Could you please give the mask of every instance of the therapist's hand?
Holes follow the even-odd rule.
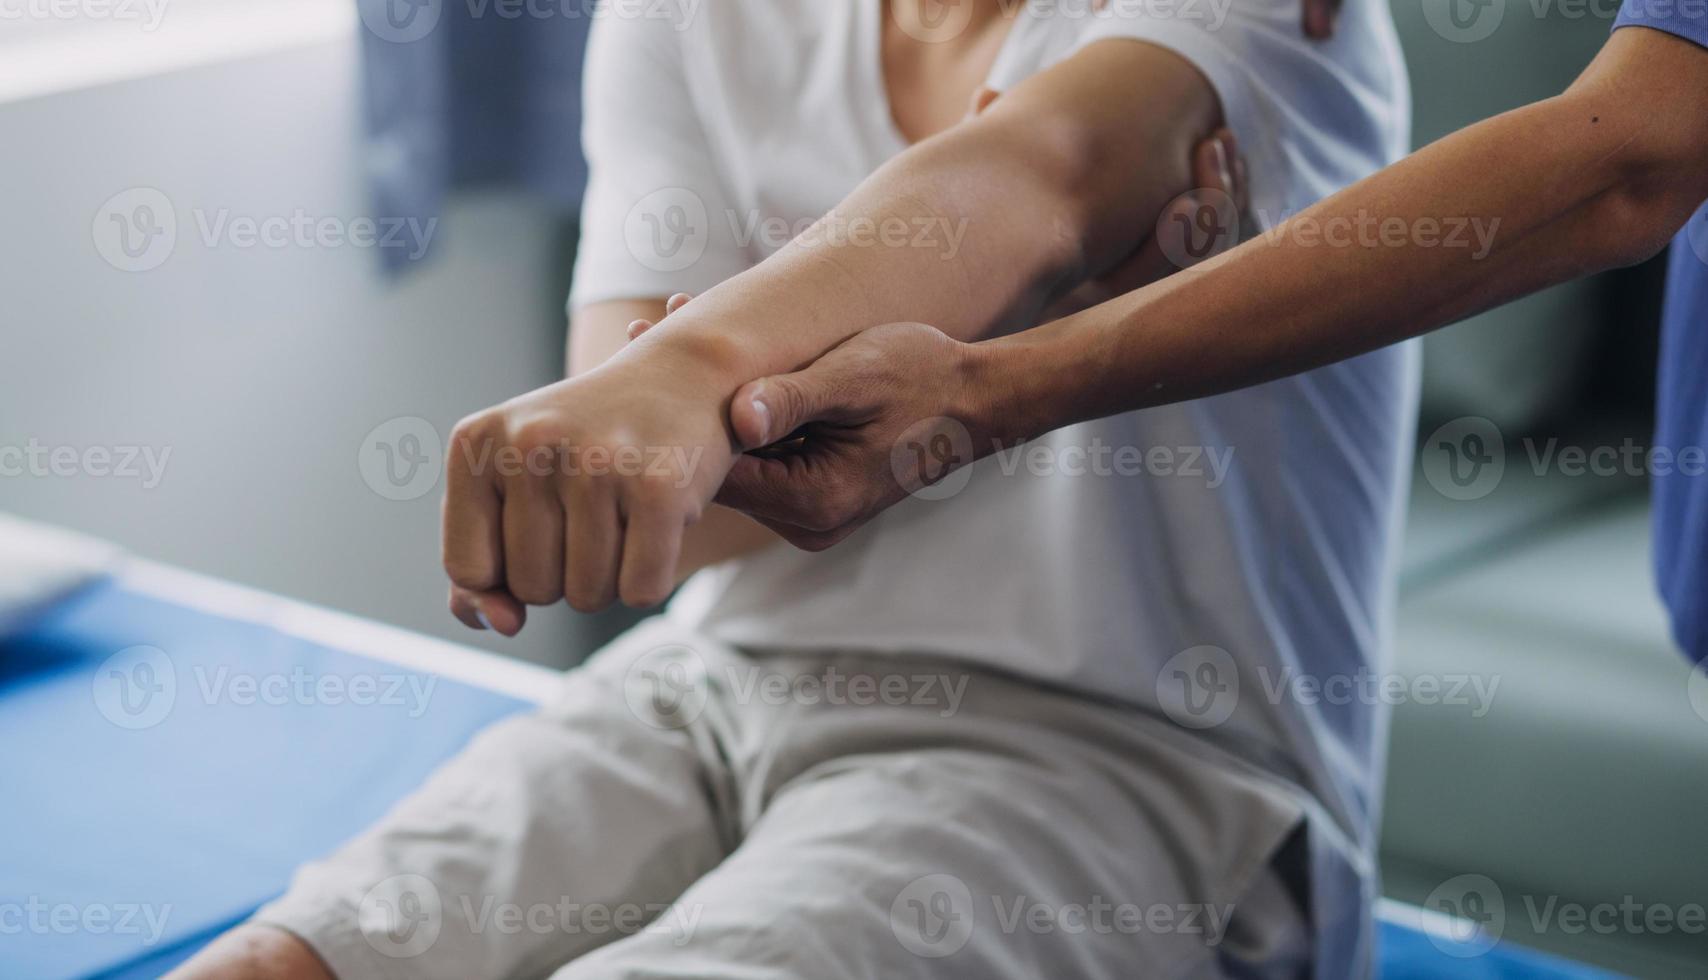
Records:
[[[1303,26],[1305,35],[1315,40],[1326,40],[1332,38],[1343,0],[1303,0]]]
[[[452,583],[451,610],[468,625],[513,635],[523,627],[526,605],[551,605],[564,598],[583,612],[603,608],[617,598],[636,608],[658,604],[671,592],[683,530],[697,521],[732,464],[735,451],[727,421],[730,385],[696,355],[667,343],[636,344],[597,371],[532,392],[464,420],[455,430],[447,455],[447,491],[444,503],[443,561]]]
[[[735,463],[718,494],[716,502],[744,511],[802,549],[819,551],[836,544],[881,511],[1001,446],[1005,437],[991,425],[988,363],[979,354],[985,347],[960,342],[925,324],[899,323],[873,328],[853,337],[800,372],[758,380],[740,389],[729,407],[733,425],[741,444],[771,447],[744,455]]]

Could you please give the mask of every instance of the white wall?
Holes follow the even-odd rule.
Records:
[[[559,664],[579,654],[581,620],[566,610],[538,616],[519,642],[466,632],[445,614],[437,530],[438,493],[396,503],[370,490],[357,464],[364,437],[378,424],[403,415],[425,418],[443,435],[461,415],[559,377],[563,344],[561,302],[567,279],[560,223],[519,198],[483,197],[454,206],[436,233],[437,261],[396,283],[386,281],[371,250],[342,246],[239,247],[228,236],[209,246],[196,218],[308,216],[348,221],[366,213],[359,147],[356,43],[353,34],[276,53],[0,105],[0,446],[139,446],[170,453],[160,484],[88,473],[0,475],[0,508],[111,537],[136,553],[421,630]],[[137,186],[161,190],[178,218],[178,240],[164,263],[149,272],[120,272],[97,252],[97,213],[110,196]]]

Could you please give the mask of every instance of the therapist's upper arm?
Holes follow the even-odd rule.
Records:
[[[1561,99],[1577,105],[1590,126],[1601,128],[1616,145],[1622,181],[1632,198],[1654,208],[1656,222],[1694,212],[1708,195],[1708,47],[1660,30],[1643,27],[1625,27],[1614,31],[1598,56]]]

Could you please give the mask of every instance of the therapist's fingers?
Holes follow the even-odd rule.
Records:
[[[836,544],[858,528],[868,516],[849,490],[837,487],[833,469],[803,460],[744,455],[738,459],[718,492],[717,503],[738,509],[804,551],[823,551]]]
[[[1333,36],[1342,4],[1341,0],[1303,0],[1303,26],[1306,36],[1315,40],[1327,40]]]
[[[605,608],[616,598],[619,563],[621,559],[622,537],[615,500],[600,485],[582,481],[573,481],[562,491],[566,523],[566,539],[563,593],[571,607],[583,612],[595,612]]]
[[[495,476],[491,471],[489,455],[494,444],[488,433],[489,424],[477,416],[458,424],[451,438],[446,461],[446,491],[442,512],[442,563],[453,584],[479,593],[503,587],[504,565],[500,499]]]
[[[1232,131],[1224,127],[1194,148],[1192,164],[1194,189],[1172,201],[1158,221],[1159,233],[1146,242],[1129,262],[1102,281],[1113,296],[1134,290],[1209,258],[1239,241],[1238,227],[1248,209],[1249,190],[1243,177],[1244,169]],[[1215,249],[1203,254],[1171,247],[1162,229],[1185,227],[1203,230],[1207,213],[1213,216]],[[1221,222],[1231,222],[1232,228],[1221,230]],[[1226,213],[1229,201],[1233,206],[1233,214]]]
[[[618,580],[619,596],[625,605],[635,608],[645,608],[658,605],[668,597],[675,583],[675,571],[681,545],[681,537],[688,521],[686,516],[666,506],[642,506],[624,516],[623,555]]]
[[[654,321],[643,319],[636,319],[627,326],[627,339],[633,341],[655,325]],[[693,299],[692,295],[684,293],[677,293],[670,297],[666,304],[666,316],[673,314],[687,305]]]

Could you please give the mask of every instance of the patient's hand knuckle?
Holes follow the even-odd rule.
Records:
[[[486,591],[496,586],[497,574],[487,561],[459,555],[451,555],[444,559],[443,566],[451,582],[460,588],[473,591]]]
[[[512,584],[510,591],[515,598],[526,605],[535,606],[545,606],[554,603],[561,597],[558,589],[545,582],[521,582]]]
[[[490,430],[489,418],[484,412],[462,418],[453,428],[450,441],[453,451],[451,455],[452,462],[460,458],[475,458],[479,456],[483,443],[489,438]]]
[[[596,613],[608,607],[614,598],[614,589],[608,585],[598,585],[578,582],[566,583],[565,598],[569,605],[580,613]]]
[[[549,418],[537,416],[516,421],[511,425],[508,442],[525,455],[545,451],[554,451],[564,439],[564,432],[557,422]]]

